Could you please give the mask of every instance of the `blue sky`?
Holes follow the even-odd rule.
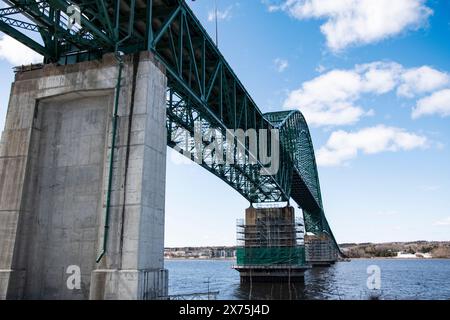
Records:
[[[422,240],[450,240],[450,1],[398,0],[394,1],[350,0],[343,1],[317,0],[259,0],[243,1],[219,0],[219,45],[222,52],[263,112],[297,108],[304,113],[309,123],[318,161],[322,192],[326,214],[338,242],[376,242]],[[227,185],[195,164],[186,164],[169,150],[167,163],[166,246],[203,245],[233,245],[235,241],[235,219],[242,218],[249,203]],[[23,50],[4,36],[0,41],[0,124],[3,128],[10,86],[13,76],[12,68]],[[190,5],[202,23],[214,39],[214,23],[210,18],[215,2],[208,0],[197,0]]]

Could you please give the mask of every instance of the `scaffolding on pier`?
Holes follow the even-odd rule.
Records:
[[[325,234],[317,235],[310,235],[306,235],[304,240],[306,248],[306,260],[313,264],[324,262],[335,262],[338,258],[338,252],[334,245],[331,237]]]
[[[299,218],[295,218],[293,207],[285,207],[283,208],[248,208],[246,214],[246,220],[237,220],[237,244],[236,257],[238,266],[301,266],[305,265],[304,228],[303,220]]]

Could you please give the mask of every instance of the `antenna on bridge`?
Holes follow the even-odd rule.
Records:
[[[217,0],[215,0],[215,29],[216,33],[215,31],[216,39],[216,47],[218,47],[219,46],[218,41],[218,15]]]
[[[214,1],[215,7],[214,11],[215,19],[215,42],[217,48],[218,46],[218,11],[217,0]],[[196,0],[191,0],[194,1]]]

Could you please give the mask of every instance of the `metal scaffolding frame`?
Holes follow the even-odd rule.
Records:
[[[247,209],[245,221],[241,219],[237,220],[237,248],[236,252],[237,260],[238,267],[249,266],[280,266],[278,265],[302,266],[306,264],[305,258],[304,235],[304,224],[301,218],[295,218],[294,207],[286,206],[288,207],[261,208],[257,209],[251,208]]]

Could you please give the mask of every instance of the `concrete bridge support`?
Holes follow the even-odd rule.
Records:
[[[112,164],[111,189],[109,183],[115,94],[119,72],[118,62],[113,55],[105,55],[102,60],[63,66],[46,65],[36,70],[18,72],[11,91],[6,123],[0,146],[0,299],[150,299],[167,294],[168,276],[163,263],[166,147],[165,108],[167,82],[164,69],[148,51],[138,55],[124,56],[118,107],[117,133]],[[96,259],[101,251],[106,229],[109,233],[104,257],[96,264]],[[111,195],[108,228],[104,229],[107,194]]]
[[[293,207],[288,206],[284,207],[255,208],[251,207],[246,210],[246,215],[245,222],[238,224],[238,246],[236,250],[237,260],[237,264],[234,268],[240,272],[241,283],[262,282],[296,282],[304,280],[304,273],[309,267],[305,261],[305,247],[299,244],[300,234],[303,224],[299,221],[295,219],[295,212]]]
[[[314,235],[306,235],[305,238],[306,260],[311,266],[316,267],[328,267],[332,265],[337,261],[338,257],[338,253],[331,238],[327,234],[323,234],[318,236]]]

